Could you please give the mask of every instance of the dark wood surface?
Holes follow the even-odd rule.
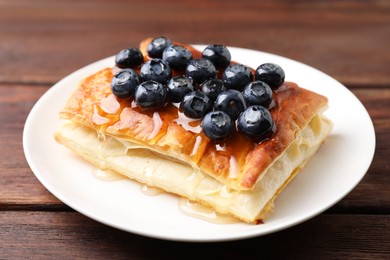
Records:
[[[323,258],[352,259],[390,259],[390,162],[390,69],[390,1],[275,1],[267,3],[246,0],[232,1],[96,1],[86,0],[74,1],[24,0],[8,1],[0,0],[0,252],[0,259],[43,258],[85,259],[128,258],[164,258],[193,256],[200,257],[253,257],[305,259]],[[126,47],[137,46],[142,38],[163,35],[179,41],[193,43],[217,43],[269,52],[295,59],[324,71],[344,84],[357,96],[367,109],[374,123],[376,134],[376,151],[372,165],[359,185],[346,197],[326,212],[300,225],[267,236],[232,242],[196,244],[157,240],[123,232],[96,222],[74,211],[50,194],[35,177],[25,159],[22,147],[22,134],[25,120],[34,103],[56,82],[73,71],[96,60],[109,56]]]

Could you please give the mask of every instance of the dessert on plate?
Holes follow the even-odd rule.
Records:
[[[172,41],[164,37],[143,39],[138,48],[124,49],[115,56],[115,66],[98,71],[84,79],[76,88],[59,114],[64,123],[54,135],[57,141],[99,168],[115,172],[140,182],[166,191],[213,208],[216,212],[232,215],[247,223],[260,223],[273,211],[273,203],[277,196],[312,157],[331,131],[332,123],[323,114],[329,104],[326,97],[300,87],[292,82],[285,82],[285,70],[276,64],[259,62],[258,68],[254,69],[239,63],[239,59],[232,61],[228,48],[223,45],[209,45],[202,52],[189,45]]]

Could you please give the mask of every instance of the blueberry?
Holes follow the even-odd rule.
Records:
[[[226,89],[224,85],[222,80],[218,79],[211,79],[202,83],[201,87],[201,91],[208,95],[212,100],[215,100],[220,93]]]
[[[141,52],[138,48],[129,48],[121,51],[115,56],[115,61],[116,65],[120,68],[137,68],[142,64],[144,60],[143,56]]]
[[[154,58],[162,58],[162,54],[165,48],[166,48],[171,45],[172,45],[172,41],[164,37],[157,37],[156,39],[155,37],[147,47],[147,52],[149,57]]]
[[[250,106],[239,116],[237,126],[238,130],[246,136],[250,138],[257,139],[262,139],[267,138],[269,134],[273,133],[275,129],[272,117],[269,111],[265,108],[261,106],[257,105],[252,105],[254,106]]]
[[[167,84],[168,92],[168,98],[173,102],[181,102],[184,96],[194,90],[193,84],[193,80],[192,79],[185,76],[177,76],[170,79]]]
[[[159,108],[164,106],[166,101],[167,95],[167,90],[162,84],[155,81],[146,81],[142,83],[136,88],[135,95],[135,100],[138,106],[142,108],[149,109],[154,109]]]
[[[226,87],[229,89],[234,89],[239,90],[241,91],[248,83],[252,81],[253,77],[253,76],[252,72],[250,68],[242,64],[234,64],[227,67],[224,72],[222,78]]]
[[[257,68],[255,74],[255,79],[258,80],[266,82],[272,89],[276,89],[277,88],[283,84],[285,78],[285,74],[283,70],[279,65],[271,63],[264,63]]]
[[[120,71],[116,73],[112,79],[111,84],[111,88],[112,92],[116,97],[120,98],[125,99],[129,98],[133,96],[136,88],[139,85],[140,81],[139,75],[132,69],[127,68],[127,69],[120,70]]]
[[[152,59],[143,64],[141,68],[140,73],[141,78],[145,81],[152,80],[164,84],[171,78],[172,72],[170,66],[165,62],[160,59]]]
[[[224,68],[229,65],[231,59],[231,55],[229,51],[226,46],[222,45],[218,45],[214,44],[215,45],[210,45],[205,48],[202,54],[202,57],[208,59],[213,63],[216,68]]]
[[[201,118],[210,111],[212,110],[213,101],[212,103],[212,101],[205,93],[197,91],[193,91],[184,96],[184,97],[180,105],[180,108],[187,117],[194,118]]]
[[[216,76],[216,69],[215,67],[210,60],[202,58],[198,59],[195,59],[190,61],[187,66],[186,70],[186,74],[187,76],[192,78],[196,84],[200,84],[209,79],[217,77]]]
[[[244,97],[241,92],[240,92],[236,90],[230,89],[220,93],[216,98],[214,106],[215,110],[220,110],[225,112],[230,116],[232,120],[236,120],[241,112],[245,110],[246,106],[246,103]]]
[[[169,46],[164,50],[162,55],[162,59],[169,64],[172,69],[179,70],[183,70],[186,68],[187,64],[193,57],[192,52],[191,52],[186,48],[182,46],[174,45],[170,45],[172,46]]]
[[[272,90],[267,83],[260,81],[253,81],[248,84],[245,88],[243,92],[243,94],[249,106],[250,105],[260,105],[265,107],[268,108],[272,101]]]
[[[229,115],[222,111],[214,111],[206,114],[202,121],[202,127],[205,134],[211,139],[217,141],[223,140],[229,137],[231,134],[233,130],[233,122],[230,117]]]

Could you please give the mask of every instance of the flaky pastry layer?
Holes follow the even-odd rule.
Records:
[[[278,194],[303,166],[316,151],[329,133],[332,126],[331,122],[323,116],[316,114],[303,130],[299,132],[295,139],[266,171],[262,179],[250,190],[244,190],[238,191],[230,188],[209,175],[188,165],[175,161],[170,160],[153,151],[148,148],[124,139],[108,135],[103,138],[98,138],[99,133],[93,128],[87,127],[76,122],[70,121],[64,124],[55,135],[56,140],[98,167],[105,169],[109,169],[148,185],[160,188],[166,191],[176,194],[212,207],[218,212],[233,215],[248,223],[255,223],[264,218],[272,209],[273,202]]]

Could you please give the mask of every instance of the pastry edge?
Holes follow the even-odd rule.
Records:
[[[198,194],[191,194],[194,192],[189,189],[180,192],[180,191],[165,186],[160,183],[155,181],[148,180],[130,172],[123,172],[116,166],[110,165],[111,169],[117,172],[141,183],[160,188],[168,192],[176,194],[185,197],[189,199],[212,207],[218,212],[232,215],[247,223],[257,223],[266,218],[272,212],[274,201],[279,194],[298,173],[316,152],[323,142],[331,130],[332,126],[331,122],[324,117],[321,117],[321,125],[322,131],[320,139],[315,141],[317,142],[313,147],[309,155],[304,158],[289,173],[286,179],[285,177],[282,184],[272,191],[272,196],[269,196],[255,215],[253,213],[246,215],[242,212],[238,212],[233,206],[219,205],[218,201],[214,200],[209,197],[203,197]],[[101,162],[101,158],[95,154],[86,152],[82,152],[77,141],[66,137],[66,133],[62,127],[61,129],[56,132],[55,137],[56,141],[64,145],[77,154],[94,165],[100,168],[105,168],[108,164],[106,159],[103,166]],[[197,172],[203,176],[200,178],[210,178],[215,182],[219,182],[206,174]],[[256,186],[267,180],[264,174],[264,177]],[[233,191],[236,192],[241,192],[250,193],[254,191]],[[181,163],[168,161],[171,163],[177,163],[181,165]],[[92,129],[88,129],[95,133],[97,132]],[[221,183],[222,187],[226,187],[226,186]],[[182,165],[185,167],[190,167],[186,165]],[[238,211],[246,211],[242,209]]]

